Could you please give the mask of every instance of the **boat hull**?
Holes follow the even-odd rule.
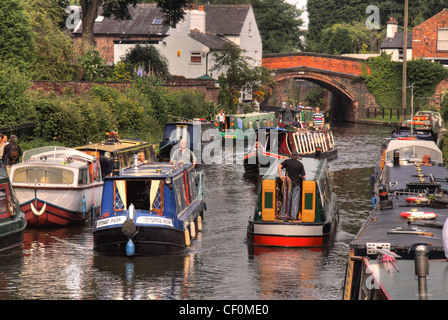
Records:
[[[319,247],[323,245],[325,237],[329,236],[333,231],[332,223],[311,223],[307,224],[299,222],[283,222],[277,221],[271,222],[250,220],[247,230],[247,236],[250,243],[257,246],[282,247]]]
[[[170,255],[184,253],[186,246],[184,232],[174,228],[155,226],[147,226],[143,227],[138,227],[138,233],[132,239],[135,246],[135,256]],[[97,230],[93,232],[94,240],[94,251],[99,254],[107,255],[122,256],[126,256],[126,248],[129,238],[123,234],[120,227]]]
[[[24,232],[27,224],[23,216],[19,218],[5,222],[0,223],[0,253],[6,253],[19,247],[22,245],[23,241]]]
[[[16,187],[17,196],[20,202],[21,209],[24,213],[29,226],[65,226],[75,224],[82,224],[90,217],[91,213],[97,211],[101,202],[102,184],[94,187],[71,189],[33,189]],[[83,197],[86,203],[83,206]]]

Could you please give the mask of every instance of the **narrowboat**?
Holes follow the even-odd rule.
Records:
[[[431,140],[435,142],[440,148],[444,130],[445,132],[443,119],[441,117],[439,112],[431,111],[418,111],[414,116],[410,117],[402,117],[397,127],[392,134],[392,138],[407,139]]]
[[[103,185],[100,165],[96,158],[85,153],[74,149],[58,146],[51,146],[28,150],[23,153],[22,162],[11,166],[10,178],[22,210],[25,214],[26,219],[29,226],[62,226],[83,223],[99,209]]]
[[[300,208],[297,216],[298,220],[286,221],[281,220],[281,209],[286,189],[278,174],[278,162],[273,163],[262,179],[257,201],[253,215],[249,218],[247,230],[248,242],[256,246],[281,247],[321,247],[327,239],[334,235],[337,227],[338,219],[337,196],[332,190],[328,172],[328,164],[326,159],[302,158],[302,162],[306,171],[306,179],[302,182]]]
[[[202,151],[205,146],[216,139],[219,135],[218,131],[214,123],[201,119],[195,119],[193,120],[187,120],[175,122],[167,122],[164,128],[163,139],[159,146],[159,152],[158,156],[160,161],[169,161],[173,147],[179,144],[180,140],[185,139],[187,143],[187,148],[194,152],[196,158],[200,160]]]
[[[151,164],[136,164],[130,168],[121,170],[119,174],[106,177],[104,181],[104,187],[100,217],[94,222],[93,239],[93,248],[96,253],[104,255],[123,256],[142,256],[178,254],[183,253],[197,233],[202,229],[203,212],[206,208],[204,196],[204,177],[201,171],[195,171],[192,164],[180,165],[174,165],[160,162]]]
[[[377,168],[372,177],[373,189],[372,205],[373,209],[349,246],[349,255],[343,287],[343,300],[445,300],[448,295],[448,287],[446,283],[446,272],[448,265],[448,228],[446,223],[448,215],[448,172],[442,161],[442,154],[433,141],[415,140],[391,140],[381,158],[382,169]],[[431,154],[431,163],[421,161],[422,155]]]
[[[218,128],[221,139],[223,145],[227,145],[231,146],[235,145],[246,145],[254,143],[255,131],[256,130],[262,127],[277,127],[277,118],[275,112],[263,112],[261,113],[253,113],[241,114],[225,115],[225,121],[222,125],[218,122],[214,122],[217,129]]]
[[[120,138],[118,132],[114,131],[106,132],[106,138],[104,141],[97,143],[92,143],[76,147],[74,149],[84,152],[99,159],[101,164],[101,172],[103,178],[111,174],[115,167],[118,170],[122,168],[126,168],[131,166],[133,162],[133,158],[135,154],[139,154],[140,161],[145,162],[155,162],[157,161],[155,152],[152,144],[141,140],[142,139]]]
[[[304,127],[301,122],[297,122],[297,127],[292,126],[273,128],[262,128],[256,131],[255,143],[243,157],[245,173],[256,173],[260,172],[260,168],[266,170],[272,162],[278,159],[286,159],[290,157],[293,151],[297,151],[301,157],[308,158],[310,157],[322,159],[332,159],[337,157],[337,149],[335,145],[333,134],[328,125],[324,128],[308,127]]]
[[[22,246],[24,233],[27,224],[24,213],[22,211],[15,195],[7,174],[6,168],[0,168],[0,253],[5,253]]]

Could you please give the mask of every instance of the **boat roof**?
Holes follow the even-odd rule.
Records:
[[[442,151],[439,149],[434,141],[424,140],[407,140],[393,139],[395,140],[390,140],[386,148],[386,161],[388,162],[393,160],[393,152],[397,149],[400,153],[400,158],[410,158],[414,159],[417,158],[421,159],[424,154],[429,154],[432,160],[442,163],[443,159]]]
[[[128,139],[120,139],[116,142],[112,142],[104,141],[98,143],[90,144],[85,145],[76,147],[73,149],[80,150],[91,150],[109,152],[113,152],[133,147],[137,147],[145,144],[149,144],[149,142],[146,142],[139,139],[132,139],[126,138]]]
[[[59,146],[45,146],[47,147],[42,147],[28,150],[23,153],[22,162],[41,161],[43,162],[55,160],[58,161],[62,160],[64,161],[69,159],[74,160],[85,162],[91,162],[95,161],[95,157],[92,156],[78,150],[70,148]]]
[[[162,179],[169,177],[173,177],[177,175],[185,170],[193,167],[193,164],[178,165],[174,165],[170,163],[157,162],[157,163],[146,164],[142,164],[136,167],[132,167],[122,170],[119,175],[113,176],[108,176],[104,178],[107,180],[117,180],[137,178]]]
[[[299,160],[304,166],[305,171],[306,175],[306,180],[314,180],[318,179],[322,171],[327,165],[327,160],[325,159],[307,158],[303,158]],[[280,162],[277,158],[276,158],[268,169],[262,179],[273,179],[278,177],[278,165],[285,160],[283,158]]]

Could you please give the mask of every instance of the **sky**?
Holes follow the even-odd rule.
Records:
[[[299,9],[306,9],[306,6],[307,0],[286,0],[286,2],[292,4],[296,5]],[[307,28],[308,24],[308,16],[307,12],[304,12],[301,17],[304,21],[304,24],[302,28]]]

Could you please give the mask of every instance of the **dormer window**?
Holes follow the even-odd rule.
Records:
[[[437,50],[443,51],[447,51],[448,49],[448,28],[440,28],[436,31],[438,31],[437,40]]]
[[[162,23],[163,19],[164,18],[154,18],[152,22],[152,24],[156,25],[160,25]]]

